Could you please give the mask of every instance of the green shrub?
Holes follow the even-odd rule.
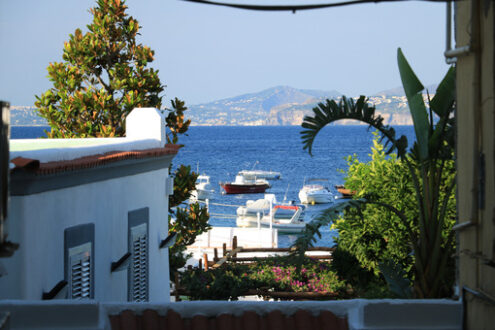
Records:
[[[191,300],[236,300],[241,296],[245,295],[249,289],[258,287],[258,284],[248,277],[248,266],[231,264],[226,264],[219,268],[211,269],[206,272],[201,269],[196,268],[183,272],[181,278],[181,286],[189,292]]]
[[[399,262],[406,271],[410,271],[413,261],[411,254],[411,248],[408,244],[408,226],[415,226],[411,220],[407,225],[390,210],[377,205],[371,204],[364,207],[360,210],[350,208],[344,212],[344,216],[333,224],[333,228],[338,230],[339,235],[336,242],[340,249],[350,252],[358,260],[362,267],[372,271],[378,276],[380,272],[378,263],[391,259]],[[405,164],[401,163],[394,153],[387,158],[383,147],[378,141],[378,136],[375,135],[371,152],[371,160],[366,163],[360,162],[356,156],[350,156],[347,160],[349,166],[345,180],[345,186],[356,192],[355,198],[366,198],[371,200],[389,204],[404,212],[409,220],[417,216],[418,211],[415,203],[414,190],[410,176]]]
[[[377,141],[379,136],[375,135],[371,152],[371,161],[364,163],[359,161],[355,155],[348,158],[349,167],[345,179],[346,188],[356,191],[355,199],[363,198],[385,204],[392,205],[406,215],[407,224],[389,209],[377,204],[368,204],[360,209],[350,208],[343,212],[343,216],[333,223],[332,227],[338,230],[339,235],[336,241],[339,248],[352,254],[359,262],[362,267],[371,271],[377,275],[381,274],[380,265],[392,261],[406,272],[408,278],[414,279],[414,258],[413,249],[410,243],[410,229],[414,232],[419,232],[414,220],[419,217],[419,212],[415,198],[413,182],[406,165],[393,154],[387,156],[383,146]],[[443,232],[444,244],[453,244],[453,242],[446,243],[449,230],[456,220],[455,196],[451,195],[447,207],[447,220]],[[445,165],[447,178],[443,182],[450,182],[455,173],[453,161],[446,161]],[[446,283],[453,284],[454,264],[450,262]],[[440,197],[444,197],[445,185],[440,188]],[[454,250],[452,245],[448,250]]]
[[[337,246],[335,250],[332,254],[332,261],[329,268],[334,272],[338,278],[345,282],[348,286],[352,287],[355,296],[361,298],[384,298],[391,297],[386,283],[382,276],[376,275],[372,272],[362,267],[359,262],[353,254]]]

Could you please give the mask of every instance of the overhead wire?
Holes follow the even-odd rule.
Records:
[[[292,11],[294,14],[297,11],[304,10],[321,9],[325,8],[338,7],[352,5],[370,3],[395,2],[399,2],[412,1],[410,0],[355,0],[338,2],[330,3],[314,4],[302,5],[266,5],[244,4],[240,4],[228,3],[206,0],[181,0],[183,1],[204,4],[229,7],[240,9],[260,11]],[[446,2],[450,2],[453,0],[419,0],[421,1],[442,3]]]

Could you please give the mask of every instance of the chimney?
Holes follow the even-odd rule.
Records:
[[[134,108],[126,118],[126,137],[130,139],[153,139],[161,141],[163,147],[166,143],[166,116],[164,111],[153,108]]]

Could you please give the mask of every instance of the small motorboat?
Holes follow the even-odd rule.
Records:
[[[293,206],[295,205],[293,201],[287,202],[278,203],[274,194],[265,194],[263,199],[253,200],[249,200],[246,202],[246,206],[241,206],[237,208],[236,212],[238,217],[257,217],[258,213],[262,216],[269,214],[271,208],[273,207],[282,208],[282,206]],[[306,207],[303,205],[296,205],[302,209],[303,215]],[[285,212],[283,211],[279,211],[279,216]]]
[[[197,178],[195,185],[195,191],[194,189],[191,193],[191,197],[190,198],[192,201],[201,200],[203,201],[208,199],[209,200],[213,198],[214,194],[214,190],[210,188],[210,177],[206,175],[199,175]]]
[[[248,179],[241,175],[237,175],[234,182],[220,182],[220,185],[224,190],[226,194],[237,194],[258,193],[264,193],[267,189],[271,187],[268,181],[264,179]]]
[[[273,205],[273,201],[265,198],[255,201],[247,202],[246,207],[239,207],[237,210],[237,218],[236,222],[238,227],[247,227],[270,228],[277,229],[279,233],[291,234],[300,232],[304,229],[306,224],[304,221],[304,206],[300,205],[281,204]]]
[[[237,208],[236,212],[237,216],[242,217],[257,217],[257,213],[258,214],[264,215],[269,213],[272,204],[269,198],[268,200],[266,196],[270,194],[265,194],[265,199],[259,199],[255,201],[253,200],[249,200],[246,202],[246,206],[241,206]]]
[[[343,185],[335,185],[335,187],[337,190],[341,195],[340,199],[341,198],[346,199],[352,198],[352,197],[356,192],[357,191],[352,191],[349,189],[345,188],[345,186]]]
[[[302,189],[300,190],[298,195],[301,203],[306,204],[321,204],[330,203],[333,199],[332,193],[330,191],[328,181],[327,179],[312,178],[314,179],[310,179],[304,183]]]
[[[248,179],[263,179],[272,180],[279,179],[281,178],[281,174],[282,173],[273,171],[253,170],[243,170],[239,172],[238,171],[238,175],[241,175]]]

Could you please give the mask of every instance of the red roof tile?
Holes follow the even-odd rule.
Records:
[[[166,155],[172,155],[177,153],[181,145],[173,145],[169,144],[162,148],[156,148],[131,151],[114,151],[102,154],[87,156],[71,160],[40,163],[39,160],[20,157],[10,160],[16,166],[13,170],[21,169],[38,174],[51,174],[59,172],[79,170],[80,169],[91,168],[122,160],[133,159],[139,159],[153,157],[158,157]]]
[[[214,317],[208,317],[201,315],[197,315],[191,318],[183,318],[180,314],[170,309],[165,316],[159,315],[156,310],[147,309],[140,315],[130,310],[126,310],[116,315],[110,315],[111,329],[116,330],[166,330],[170,329],[177,330],[321,330],[348,330],[347,318],[339,318],[329,311],[321,311],[319,315],[315,316],[307,310],[299,310],[292,315],[285,315],[280,310],[276,310],[264,315],[260,315],[253,311],[246,311],[242,315],[237,317],[231,314],[224,314]]]

